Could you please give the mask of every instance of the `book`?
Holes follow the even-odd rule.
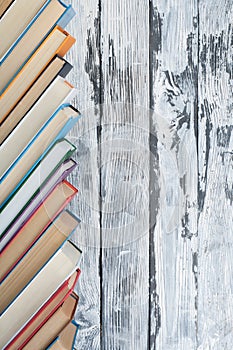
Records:
[[[51,150],[49,150],[47,154],[41,161],[29,176],[15,193],[12,199],[8,202],[6,204],[1,211],[0,216],[0,234],[3,235],[9,226],[22,212],[39,191],[40,187],[48,180],[58,167],[64,160],[69,159],[75,150],[75,146],[65,139],[61,139],[55,143]]]
[[[54,144],[58,140],[65,137],[68,132],[78,120],[80,117],[80,113],[70,105],[66,104],[60,106],[54,114],[49,119],[31,141],[21,154],[20,158],[18,158],[11,170],[1,182],[0,195],[1,200],[0,209],[1,210],[15,193],[42,159],[48,152],[49,150]]]
[[[73,350],[74,348],[75,339],[76,339],[79,327],[79,325],[74,321],[76,320],[72,320],[60,333],[46,349],[47,350]]]
[[[32,245],[28,251],[10,273],[6,277],[2,282],[0,286],[0,293],[1,297],[0,302],[0,313],[2,313],[7,307],[19,294],[23,289],[33,278],[36,274],[59,249],[75,230],[80,220],[77,218],[67,210],[61,212],[55,220],[51,222],[47,229],[42,234]]]
[[[26,323],[19,333],[13,339],[5,349],[6,350],[18,350],[21,345],[29,341],[33,334],[37,332],[54,313],[73,291],[81,272],[79,269],[73,273],[62,285],[49,299],[38,311],[31,319],[30,321]]]
[[[51,296],[61,285],[77,268],[81,256],[81,252],[71,241],[67,241],[62,247],[37,274],[27,286],[23,290],[20,294],[7,308],[2,314],[0,318],[0,327],[1,331],[0,336],[0,347],[3,348],[8,345],[13,338],[19,333],[24,326],[48,300]],[[40,293],[37,293],[39,289]]]
[[[18,0],[13,2],[9,0],[1,0],[0,5],[0,10],[4,4],[3,12],[5,13],[2,19],[1,17],[0,28],[0,32],[8,34],[1,38],[0,58],[0,64],[4,57],[4,56],[20,35],[34,18],[44,4],[45,4],[46,0],[31,1],[29,2],[26,0]],[[23,11],[21,10],[27,8],[27,11]]]
[[[76,188],[71,185],[68,181],[64,180],[56,186],[54,190],[37,209],[9,243],[3,250],[1,254],[0,275],[0,284],[12,270],[15,266],[26,253],[35,242],[43,233],[47,228],[52,221],[64,208],[71,200],[78,191]]]
[[[0,0],[0,18],[1,20],[3,16],[8,9],[15,0]]]
[[[5,120],[0,124],[0,144],[2,144],[16,126],[22,119],[30,109],[37,101],[45,90],[58,75],[64,78],[69,73],[73,66],[63,58],[56,55],[49,64],[45,68],[29,90],[24,95],[13,109],[7,116]]]
[[[26,344],[24,343],[22,347],[19,348],[19,350],[23,349],[28,350],[41,349],[45,349],[51,342],[54,338],[56,336],[70,323],[75,313],[76,308],[78,303],[78,296],[73,292],[63,303],[56,311],[39,330]]]
[[[15,106],[22,96],[25,94],[35,81],[49,62],[55,55],[64,56],[65,54],[75,42],[75,39],[71,36],[68,33],[58,26],[56,26],[52,31],[46,38],[37,50],[33,54],[24,66],[20,71],[14,78],[2,94],[0,101],[0,124],[2,122]]]
[[[1,146],[0,151],[0,157],[2,160],[0,164],[0,180],[4,179],[10,171],[23,151],[33,138],[35,139],[43,126],[62,103],[68,103],[72,99],[76,92],[76,89],[62,77],[58,76],[48,88],[33,107],[21,121]]]
[[[27,28],[26,32],[18,38],[17,42],[8,50],[1,62],[0,69],[1,80],[0,81],[0,90],[2,94],[6,88],[10,83],[16,74],[19,72],[26,62],[41,44],[48,34],[63,16],[67,19],[71,19],[74,14],[74,11],[71,6],[68,6],[61,2],[61,0],[49,0],[45,4]],[[26,13],[27,12],[27,5],[21,8],[22,13],[24,9]],[[8,32],[8,28],[2,28],[3,32]],[[64,21],[62,21],[62,26],[64,29]],[[2,21],[1,20],[0,26],[1,28]]]
[[[0,251],[4,249],[10,241],[17,233],[23,226],[27,221],[39,207],[47,198],[51,194],[56,190],[56,186],[66,178],[71,172],[77,164],[71,159],[70,159],[63,162],[58,168],[48,181],[40,189],[38,193],[23,211],[7,230],[4,235],[0,239]]]

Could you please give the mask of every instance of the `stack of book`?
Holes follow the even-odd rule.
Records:
[[[0,274],[0,349],[72,349],[78,326],[73,319],[78,300],[74,290],[80,271],[78,267],[81,251],[69,240],[81,221],[65,207],[79,191],[65,179],[77,165],[71,157],[76,148],[65,136],[80,117],[80,113],[69,103],[77,91],[65,78],[72,67],[63,57],[76,40],[63,29],[75,14],[73,8],[64,4],[59,0],[0,0],[0,32],[1,36],[0,51],[0,169],[0,247],[1,251]]]

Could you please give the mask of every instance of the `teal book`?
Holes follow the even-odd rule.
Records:
[[[64,349],[71,350],[75,350],[75,341],[77,337],[78,331],[80,327],[78,323],[77,324],[75,320],[72,320],[60,333],[51,343],[46,349],[47,350],[57,350]]]
[[[59,139],[53,146],[42,160],[38,162],[36,166],[30,174],[20,186],[14,194],[14,195],[6,204],[2,209],[0,215],[0,231],[1,237],[4,235],[8,228],[20,215],[28,205],[34,198],[39,192],[41,187],[46,183],[55,172],[61,163],[70,158],[76,149],[75,146],[65,139]]]
[[[0,209],[0,213],[18,190],[21,185],[28,177],[34,169],[47,153],[57,140],[64,138],[66,135],[79,119],[81,115],[74,107],[69,104],[62,104],[44,124],[34,136],[7,171],[5,173],[0,180],[1,184],[0,194],[1,200]]]
[[[54,28],[57,25],[63,28],[68,24],[75,14],[75,12],[71,5],[68,6],[60,0],[47,0],[42,7],[26,27],[15,42],[13,42],[1,58],[0,65],[0,73],[1,77],[0,86],[0,93],[2,94],[14,78],[19,72],[48,35]],[[27,11],[27,4],[26,2],[20,11]]]

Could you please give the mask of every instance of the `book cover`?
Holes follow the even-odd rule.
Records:
[[[75,146],[65,139],[59,139],[47,153],[45,157],[38,163],[36,167],[30,175],[22,184],[11,200],[7,202],[5,206],[1,209],[0,216],[0,231],[2,237],[10,225],[23,211],[27,206],[39,192],[40,188],[45,184],[57,169],[65,160],[70,158],[74,152],[76,148]]]
[[[77,305],[79,300],[78,296],[73,292],[63,303],[56,311],[39,330],[39,331],[32,336],[29,341],[24,343],[20,346],[19,350],[23,349],[28,350],[34,350],[37,346],[41,349],[45,349],[58,334],[62,332],[71,321],[74,316]]]
[[[68,210],[63,210],[49,225],[35,242],[31,246],[23,257],[15,266],[2,282],[0,286],[0,293],[1,297],[0,302],[0,313],[2,313],[18,296],[21,292],[33,279],[41,269],[46,266],[49,260],[53,258],[59,250],[63,247],[67,240],[71,238],[81,220],[78,218]]]
[[[39,47],[43,42],[46,37],[53,29],[57,24],[64,28],[69,21],[74,15],[75,13],[71,6],[72,5],[67,6],[59,0],[48,0],[15,42],[4,55],[0,62],[0,75],[1,73],[0,89],[2,94],[9,84],[20,71],[25,64]]]
[[[50,61],[56,55],[63,57],[75,42],[75,39],[59,26],[56,26],[46,38],[37,50],[33,54],[17,75],[14,78],[4,91],[1,97],[0,102],[0,123],[2,123],[7,116],[23,96],[33,84],[40,74]]]
[[[67,181],[65,180],[56,186],[54,190],[50,194],[31,216],[29,219],[9,242],[6,246],[1,253],[0,278],[0,284],[4,280],[16,265],[22,258],[36,241],[43,233],[52,222],[79,191]]]
[[[65,78],[72,68],[72,65],[63,58],[56,55],[48,64],[39,76],[31,87],[20,100],[11,112],[7,116],[5,120],[1,123],[0,128],[0,143],[1,145],[14,129],[17,125],[24,117],[27,113],[35,104],[44,92],[57,76],[62,76],[60,77]]]
[[[76,94],[76,89],[62,77],[58,76],[51,84],[33,107],[21,121],[1,146],[0,151],[0,158],[3,160],[0,164],[0,182],[4,179],[14,166],[15,163],[20,159],[23,152],[38,136],[43,129],[43,127],[52,115],[54,118],[61,107],[58,106],[68,104]]]
[[[47,302],[42,306],[29,322],[27,322],[17,336],[13,338],[13,339],[5,349],[17,350],[24,342],[28,341],[32,334],[35,334],[45,323],[51,316],[67,298],[73,291],[81,273],[80,269],[77,269],[61,286],[56,292],[54,292]]]
[[[4,234],[0,239],[0,252],[5,248],[10,241],[17,233],[29,219],[34,213],[37,209],[47,198],[51,194],[55,191],[57,185],[63,181],[73,170],[77,164],[71,159],[65,161],[60,165],[56,171],[47,182],[44,186],[41,187],[38,193],[32,201],[28,205],[15,221],[10,226]]]
[[[0,327],[1,331],[0,336],[0,347],[4,347],[12,340],[14,336],[18,334],[28,320],[29,321],[42,306],[46,303],[50,297],[61,285],[78,267],[81,256],[81,251],[73,244],[69,241],[67,241],[63,246],[34,277],[25,287],[17,298],[4,311],[1,315],[0,320]],[[39,289],[41,293],[37,293]],[[15,317],[16,313],[19,317]]]
[[[46,349],[47,350],[59,350],[63,349],[72,350],[74,349],[75,341],[77,337],[78,331],[80,327],[80,325],[74,320],[72,320],[61,332],[50,344]]]
[[[14,164],[4,177],[1,180],[2,183],[0,191],[0,196],[2,200],[0,207],[0,213],[8,202],[15,194],[30,175],[54,145],[58,141],[66,136],[66,135],[79,119],[81,117],[80,113],[69,104],[64,104],[57,109],[56,111],[43,126],[37,134],[33,138],[18,158]]]

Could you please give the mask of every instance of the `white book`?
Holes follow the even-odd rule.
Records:
[[[59,287],[77,268],[81,255],[81,251],[75,246],[71,242],[67,241],[61,248],[36,275],[22,291],[18,296],[5,310],[2,314],[0,320],[0,347],[4,348],[23,327],[27,321],[31,319],[39,309]]]
[[[0,214],[0,234],[3,234],[6,229],[17,216],[20,212],[32,198],[35,194],[40,188],[61,162],[63,162],[67,155],[71,155],[76,148],[70,143],[64,139],[55,144],[45,157],[41,161],[39,164],[33,171],[28,178],[19,189],[12,198],[6,205]]]
[[[20,122],[5,141],[3,143],[0,148],[0,178],[3,178],[14,164],[19,160],[22,153],[27,147],[33,139],[35,139],[49,119],[61,104],[70,102],[76,93],[76,89],[60,76],[58,76],[50,85],[35,104]]]

